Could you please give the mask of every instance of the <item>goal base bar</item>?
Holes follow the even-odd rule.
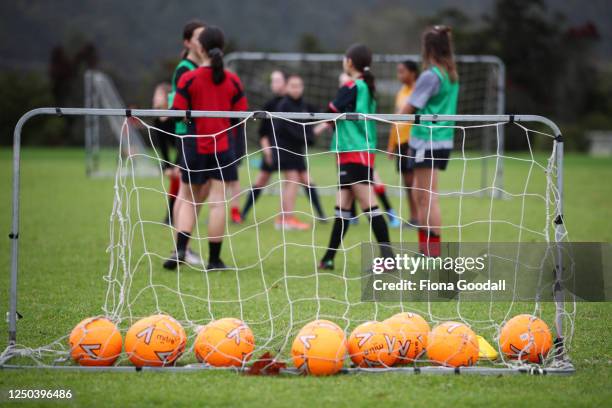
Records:
[[[487,375],[493,376],[518,375],[573,375],[576,371],[572,365],[562,368],[540,368],[536,367],[496,368],[465,367],[453,368],[431,366],[413,368],[393,367],[386,369],[347,368],[341,370],[339,374],[351,375],[358,374],[369,374],[396,373],[406,375]],[[0,370],[20,370],[43,369],[63,371],[98,372],[183,372],[206,371],[222,371],[243,372],[247,370],[227,368],[220,368],[201,365],[192,365],[168,367],[145,367],[139,368],[131,366],[121,366],[99,367],[42,365],[38,366],[30,365],[26,366],[16,365],[1,365]],[[302,375],[297,369],[285,369],[280,371],[280,374],[295,375]]]

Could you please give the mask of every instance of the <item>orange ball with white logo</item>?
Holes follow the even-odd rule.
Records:
[[[552,336],[547,324],[542,320],[534,316],[526,314],[522,314],[514,317],[505,323],[501,330],[499,340],[500,347],[503,353],[509,358],[514,359],[527,360],[534,363],[542,363],[552,347]]]
[[[398,357],[399,343],[394,331],[385,323],[375,321],[371,321],[362,324],[355,328],[349,337],[348,342],[348,348],[349,354],[354,364],[360,367],[369,368],[382,368],[392,366],[396,361]]]
[[[69,337],[71,357],[79,364],[85,366],[109,366],[113,364],[120,355],[122,348],[122,338],[120,333],[115,324],[105,317],[92,317],[83,320],[73,329]]]
[[[399,354],[397,364],[404,364],[412,362],[417,359],[425,352],[429,331],[429,325],[421,316],[411,313],[400,313],[384,321],[394,332],[398,340],[399,345],[398,354]]]
[[[195,340],[194,349],[197,360],[216,367],[239,367],[248,362],[252,355],[255,347],[255,341],[253,333],[249,327],[243,321],[233,318],[224,318],[210,322],[200,330]]]
[[[344,333],[336,324],[330,321],[317,320],[310,323],[303,327],[295,338],[291,350],[294,364],[301,372],[317,376],[330,375],[337,373],[343,366],[344,359],[347,351],[346,341]]]
[[[476,334],[465,324],[456,322],[448,321],[437,326],[431,331],[427,345],[427,353],[429,358],[438,364],[452,367],[469,366],[475,365],[479,357],[479,345]]]
[[[184,351],[186,343],[186,334],[181,324],[173,318],[164,314],[159,314],[144,318],[138,321],[131,326],[126,335],[125,350],[130,361],[137,367],[148,366],[164,366],[171,365],[181,356]]]

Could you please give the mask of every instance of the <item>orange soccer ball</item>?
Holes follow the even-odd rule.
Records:
[[[357,366],[375,368],[392,366],[396,361],[398,357],[399,344],[393,329],[383,322],[371,321],[362,324],[353,330],[348,340],[348,349],[351,359]]]
[[[148,366],[165,366],[173,364],[181,355],[185,349],[186,341],[186,335],[184,330],[180,323],[173,318],[163,314],[159,314],[144,318],[138,321],[131,326],[126,335],[125,346],[125,350],[131,362],[137,367]]]
[[[476,334],[465,324],[456,322],[448,321],[437,326],[432,330],[428,339],[427,348],[427,353],[430,359],[439,364],[452,367],[467,366],[471,366],[475,364],[479,357],[479,345]]]
[[[104,317],[91,317],[80,322],[72,331],[69,337],[69,343],[71,350],[71,355],[74,360],[81,365],[86,366],[109,366],[113,364],[121,353],[122,347],[122,338],[120,333],[116,326],[108,319]]]
[[[310,322],[305,325],[301,330],[304,330],[311,327],[316,326],[325,326],[338,332],[343,334],[344,336],[344,332],[340,326],[333,322],[329,320],[322,319],[318,319]]]
[[[526,314],[522,314],[514,317],[505,323],[500,332],[499,343],[502,351],[508,358],[526,360],[535,363],[541,363],[549,352],[552,346],[552,336],[548,326],[543,320],[534,316]]]
[[[243,365],[250,359],[255,347],[255,341],[253,333],[249,327],[239,319],[231,318],[223,318],[211,322],[202,328],[197,335],[194,346],[196,358],[200,361],[216,367],[224,367],[233,366],[238,367]]]
[[[335,374],[342,368],[347,349],[345,335],[338,325],[328,320],[316,320],[309,323],[302,328],[294,340],[291,350],[295,366],[302,372],[318,376]]]
[[[427,345],[427,341],[430,330],[429,324],[423,318],[417,314],[408,312],[404,313],[399,313],[384,321],[393,331],[397,337],[399,345],[398,352],[398,359],[397,363],[409,363],[419,358],[424,352]]]

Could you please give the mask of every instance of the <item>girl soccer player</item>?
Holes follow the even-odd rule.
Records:
[[[183,75],[197,68],[202,62],[202,58],[200,50],[199,37],[205,27],[204,23],[196,20],[188,22],[184,27],[182,35],[183,43],[183,49],[180,62],[177,65],[173,74],[171,82],[171,89],[167,97],[167,106],[164,108],[172,107],[177,88],[177,85]],[[169,214],[166,222],[171,225],[181,203],[179,199],[178,203],[176,199],[177,198],[180,184],[180,170],[176,166],[165,168],[165,174],[170,178],[170,185],[168,193]],[[204,267],[201,256],[187,247],[185,255],[185,261],[190,264],[195,266]],[[185,135],[187,132],[187,126],[184,121],[169,121],[174,125],[171,131],[178,135]],[[177,141],[177,146],[176,164],[180,161],[181,150]]]
[[[230,130],[230,120],[226,118],[195,118],[189,125],[188,135],[207,135],[181,138],[183,154],[181,158],[181,183],[179,191],[179,198],[182,202],[175,220],[177,250],[175,256],[171,256],[163,265],[168,269],[175,269],[179,263],[184,261],[186,248],[196,221],[197,209],[208,193],[209,203],[208,238],[209,244],[209,258],[206,270],[227,269],[220,256],[222,242],[225,231],[225,195],[226,183],[237,180],[237,168],[232,163],[234,156],[229,144]],[[172,108],[180,110],[229,111],[241,111],[247,109],[247,101],[238,75],[224,69],[223,57],[224,37],[222,30],[216,27],[207,27],[199,37],[203,64],[195,70],[183,74],[178,84]]]
[[[409,167],[414,169],[414,189],[419,223],[418,238],[420,251],[427,256],[440,256],[440,240],[441,216],[438,193],[438,171],[446,169],[453,145],[454,121],[439,121],[435,123],[422,121],[423,126],[413,125],[411,129],[408,157]],[[453,54],[453,47],[450,27],[434,26],[426,29],[422,36],[422,56],[423,72],[416,82],[414,90],[400,113],[409,114],[413,113],[424,114],[456,114],[459,87],[458,76]]]
[[[374,121],[338,121],[330,149],[336,153],[339,170],[339,189],[337,196],[336,216],[327,250],[319,265],[319,269],[333,270],[334,266],[334,257],[349,226],[352,202],[355,198],[364,212],[369,218],[374,235],[381,246],[383,256],[392,256],[389,245],[389,234],[386,221],[375,200],[376,194],[373,188],[373,172],[376,143],[376,127]],[[343,60],[343,69],[352,79],[339,89],[335,99],[328,105],[331,112],[352,112],[371,114],[376,112],[375,89],[375,79],[371,71],[372,54],[369,48],[361,44],[355,44],[348,49]],[[319,135],[324,131],[324,127],[317,127],[316,131]]]
[[[410,124],[400,124],[392,126],[390,130],[387,151],[390,158],[397,157],[397,164],[396,169],[401,173],[406,191],[409,204],[410,215],[409,226],[414,228],[418,223],[418,218],[416,215],[416,204],[412,190],[414,175],[413,169],[408,166],[408,143],[410,136]],[[396,113],[400,112],[406,103],[412,93],[418,74],[418,65],[413,61],[407,60],[397,64],[397,78],[402,85],[401,89],[397,92],[395,101]]]

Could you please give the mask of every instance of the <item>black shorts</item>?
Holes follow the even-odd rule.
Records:
[[[344,189],[348,189],[358,183],[366,183],[368,184],[373,183],[373,168],[362,164],[354,163],[339,164],[339,188]]]
[[[411,173],[414,169],[409,167],[409,147],[408,143],[404,143],[399,146],[398,150],[399,154],[397,157],[397,164],[396,169],[403,174]]]
[[[449,161],[451,149],[440,149],[416,151],[412,148],[409,148],[408,155],[408,166],[410,169],[423,168],[433,168],[441,170],[445,170]]]
[[[301,172],[306,170],[306,166],[305,155],[286,150],[280,149],[273,153],[273,165],[281,171],[296,170]]]
[[[237,134],[232,134],[228,135],[228,139],[229,147],[233,154],[236,167],[239,167],[241,163],[243,158],[246,154],[246,148],[245,143],[242,132],[237,132]]]
[[[274,157],[271,164],[268,164],[265,159],[265,157],[262,152],[262,154],[260,168],[261,171],[266,171],[264,172],[272,173],[278,171],[278,167],[275,164]]]
[[[195,138],[186,138],[184,144],[184,157],[181,157],[181,178],[184,183],[197,184],[205,184],[209,179],[220,180],[229,182],[238,180],[238,173],[235,161],[234,153],[229,149],[222,152],[206,154],[198,153]]]

